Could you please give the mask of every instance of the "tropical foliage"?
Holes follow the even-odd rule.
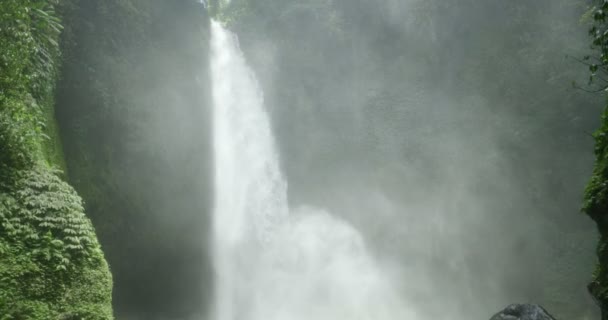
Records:
[[[85,215],[81,199],[72,188],[62,180],[64,164],[54,118],[54,92],[60,57],[59,38],[63,28],[56,10],[58,1],[22,0],[6,0],[0,7],[0,319],[87,319],[104,320],[112,318],[111,301],[111,276],[91,223]]]
[[[599,259],[593,280],[588,287],[591,293],[596,299],[602,308],[602,319],[608,318],[608,199],[608,108],[602,116],[601,127],[594,133],[596,161],[592,177],[587,185],[583,209],[597,224],[600,236],[597,253]],[[589,83],[593,91],[604,92],[608,86],[606,78],[608,71],[608,1],[594,1],[595,6],[588,11],[586,18],[592,21],[592,26],[589,31],[597,55],[591,55],[584,58],[584,63],[588,65],[590,73]]]

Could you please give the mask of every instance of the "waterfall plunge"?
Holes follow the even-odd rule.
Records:
[[[268,116],[264,108],[263,96],[255,77],[240,51],[236,37],[216,22],[212,22],[211,64],[214,108],[215,200],[213,231],[213,247],[216,278],[216,292],[213,320],[372,320],[415,319],[402,305],[387,279],[368,254],[360,234],[346,223],[321,210],[305,207],[290,212],[287,201],[287,184],[282,174]]]

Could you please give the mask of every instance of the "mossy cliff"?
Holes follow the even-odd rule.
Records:
[[[602,115],[602,124],[600,128],[594,135],[596,142],[595,151],[596,157],[596,161],[592,177],[586,189],[585,196],[585,200],[583,209],[597,224],[600,235],[597,251],[599,261],[594,275],[594,279],[588,286],[589,290],[592,295],[599,303],[602,310],[602,319],[608,319],[608,215],[608,114],[608,110]]]
[[[599,304],[602,312],[602,319],[608,319],[608,107],[602,115],[600,128],[594,133],[595,143],[595,153],[596,159],[593,174],[586,188],[584,202],[583,211],[596,222],[600,236],[597,248],[598,263],[594,275],[593,280],[588,286],[589,291]],[[593,21],[589,33],[592,38],[592,44],[599,53],[599,57],[588,56],[584,59],[591,73],[590,83],[597,87],[598,93],[607,91],[603,74],[608,73],[608,2],[597,0],[594,5],[583,18]]]
[[[54,119],[54,91],[60,63],[59,39],[63,28],[58,11],[59,1],[23,0],[3,0],[0,9],[0,319],[112,319],[111,300],[112,278],[92,225],[84,212],[82,200],[70,185],[63,180],[64,161]]]
[[[70,181],[85,200],[87,212],[94,224],[112,270],[114,282],[113,300],[116,318],[167,319],[197,318],[202,314],[212,287],[211,273],[206,244],[209,204],[210,158],[208,148],[209,137],[207,49],[209,20],[202,5],[191,0],[81,0],[66,10],[65,20],[62,75],[57,87],[57,119],[60,129]]]

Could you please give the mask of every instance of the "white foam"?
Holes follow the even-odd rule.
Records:
[[[211,62],[214,110],[215,197],[213,246],[216,277],[214,320],[354,320],[414,319],[413,314],[404,308],[389,280],[367,252],[364,242],[358,231],[326,211],[307,207],[296,210],[290,214],[287,199],[287,184],[280,170],[279,159],[268,115],[264,107],[263,94],[252,71],[248,66],[239,47],[237,38],[218,23],[212,22],[212,58]]]

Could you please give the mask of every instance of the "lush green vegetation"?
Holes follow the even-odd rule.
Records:
[[[597,252],[599,260],[594,276],[594,280],[589,285],[589,290],[602,307],[602,319],[608,319],[608,108],[602,116],[602,125],[594,134],[596,143],[595,148],[596,161],[592,177],[587,186],[583,209],[597,224],[600,236]],[[597,55],[585,57],[584,61],[589,67],[591,74],[589,83],[593,91],[602,92],[608,88],[608,83],[606,79],[608,72],[608,1],[595,1],[596,6],[588,12],[587,17],[593,21],[593,25],[589,31],[593,45],[597,50]]]
[[[59,52],[58,39],[61,29],[61,25],[54,11],[54,5],[43,1],[8,1],[2,5],[2,23],[0,31],[0,44],[3,49],[2,60],[2,72],[0,76],[0,102],[2,106],[0,133],[0,160],[3,165],[20,169],[33,166],[37,160],[46,158],[42,151],[58,152],[49,148],[43,148],[43,141],[52,139],[44,135],[43,128],[53,124],[52,118],[44,118],[52,113],[47,112],[51,103],[57,67],[56,63]]]
[[[111,319],[111,276],[91,223],[85,215],[81,199],[71,187],[61,179],[64,165],[54,119],[54,92],[60,57],[59,38],[62,28],[56,9],[57,1],[7,0],[0,7],[0,256],[0,319]]]
[[[597,126],[594,108],[580,108],[599,104],[597,97],[570,87],[571,80],[582,78],[579,63],[563,56],[583,57],[587,46],[577,16],[585,10],[585,3],[570,0],[462,1],[451,3],[439,0],[400,1],[330,0],[211,0],[211,12],[238,33],[244,50],[264,88],[294,202],[317,203],[331,208],[336,202],[369,205],[352,198],[337,202],[326,195],[346,190],[364,200],[374,188],[398,208],[428,208],[445,201],[436,210],[455,213],[444,220],[452,232],[470,230],[460,237],[400,232],[398,224],[384,225],[372,215],[369,221],[345,215],[354,226],[360,226],[380,254],[398,258],[402,253],[389,234],[436,245],[446,250],[410,256],[435,277],[428,300],[478,304],[489,296],[503,303],[520,300],[542,303],[563,318],[581,317],[594,307],[582,291],[592,259],[588,249],[594,240],[593,231],[574,213],[592,158],[584,156],[592,143],[586,132]],[[117,283],[114,292],[116,316],[181,317],[205,313],[205,299],[212,295],[211,272],[206,250],[210,188],[208,60],[208,18],[196,1],[134,0],[28,0],[1,0],[0,11],[0,319],[111,319],[112,278],[92,225],[96,229]],[[586,192],[584,210],[597,222],[602,238],[597,252],[601,260],[589,289],[606,310],[608,303],[608,111],[596,135],[596,167]],[[592,70],[591,91],[606,89],[608,74],[608,2],[601,1],[584,17],[595,22],[591,34],[600,56],[581,59]],[[416,226],[433,228],[423,211]],[[454,266],[449,254],[456,251],[463,260]],[[69,179],[86,203],[63,179]],[[348,212],[350,208],[337,207],[335,212]],[[452,201],[454,193],[466,200]]]

